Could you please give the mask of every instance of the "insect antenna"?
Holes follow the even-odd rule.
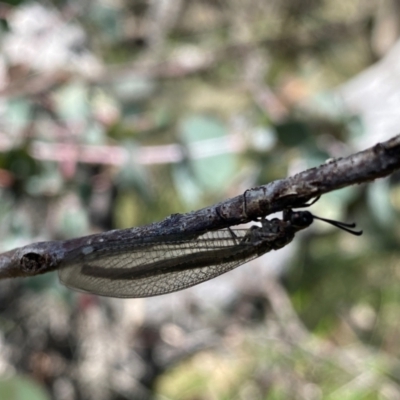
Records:
[[[363,231],[358,231],[350,229],[348,228],[355,228],[356,224],[354,223],[350,224],[334,220],[324,218],[313,215],[313,219],[317,219],[330,224],[336,227],[354,235],[358,236],[362,235]]]

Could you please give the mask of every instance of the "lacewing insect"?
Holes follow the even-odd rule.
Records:
[[[71,288],[103,296],[126,298],[149,297],[178,291],[214,278],[272,250],[278,250],[291,242],[297,232],[310,226],[315,219],[326,222],[354,235],[361,235],[362,231],[351,230],[356,224],[348,224],[315,216],[307,211],[295,211],[288,209],[283,212],[283,219],[275,218],[271,220],[261,218],[261,226],[253,226],[248,229],[223,229],[209,232],[187,239],[175,236],[142,240],[118,241],[95,244],[86,248],[59,268],[59,276],[62,283]],[[314,203],[303,205],[308,206]]]

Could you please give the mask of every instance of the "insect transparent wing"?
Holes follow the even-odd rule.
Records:
[[[94,249],[90,254],[80,255],[59,270],[59,276],[62,283],[69,287],[104,296],[121,297],[142,297],[153,296],[168,293],[189,287],[213,278],[238,266],[258,256],[251,244],[240,242],[248,230],[234,230],[235,234],[228,230],[222,230],[209,232],[193,240],[179,242],[175,241],[136,243],[116,243]]]
[[[113,279],[95,276],[84,273],[85,266],[77,265],[60,271],[60,278],[62,283],[75,289],[86,291],[98,295],[125,298],[147,297],[165,294],[184,289],[211,279],[231,270],[252,259],[258,256],[254,254],[248,257],[237,260],[233,260],[202,267],[195,267],[179,271],[166,271],[160,274],[145,276],[129,279]]]

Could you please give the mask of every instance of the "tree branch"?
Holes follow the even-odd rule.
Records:
[[[374,180],[388,175],[400,168],[400,134],[391,139],[348,157],[332,160],[318,167],[304,171],[294,176],[248,190],[243,194],[206,208],[185,214],[173,214],[162,221],[141,227],[113,231],[62,241],[39,242],[0,254],[0,278],[25,277],[41,274],[58,269],[93,245],[120,242],[139,241],[146,244],[150,237],[152,242],[165,242],[167,237],[183,240],[194,239],[205,232],[243,223],[292,207],[299,207],[311,199],[337,189]]]

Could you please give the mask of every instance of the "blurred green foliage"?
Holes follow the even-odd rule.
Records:
[[[47,400],[50,398],[42,389],[37,383],[28,378],[19,376],[20,377],[14,377],[10,379],[0,381],[0,396],[5,399],[12,400],[24,400],[28,398],[34,400]]]

